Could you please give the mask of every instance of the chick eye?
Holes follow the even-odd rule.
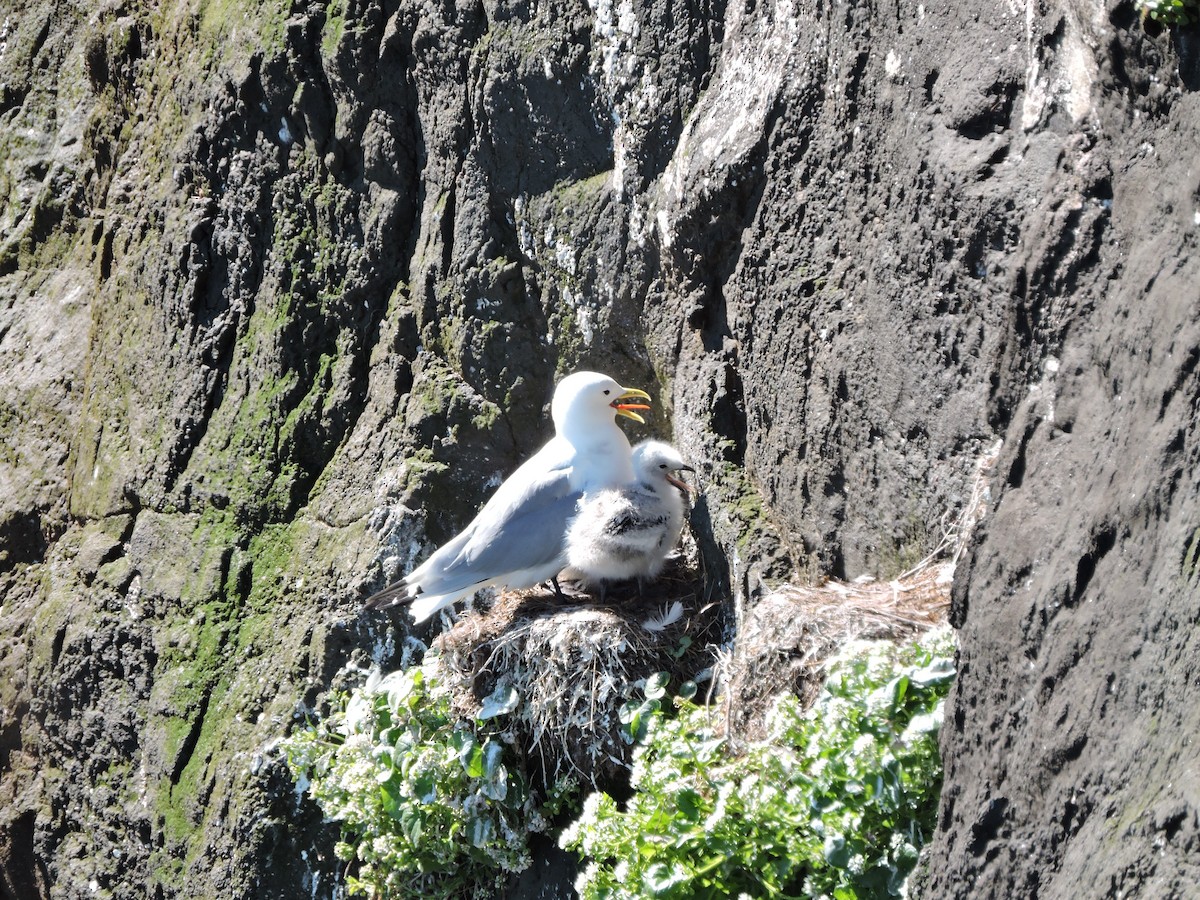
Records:
[[[669,467],[665,464],[660,464],[660,469],[666,470]]]

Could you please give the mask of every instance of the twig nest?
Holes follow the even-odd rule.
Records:
[[[432,643],[441,654],[458,714],[477,718],[489,698],[515,692],[515,707],[506,714],[511,740],[526,756],[531,777],[547,789],[566,776],[594,789],[610,786],[625,778],[633,751],[620,722],[620,708],[637,695],[649,675],[669,672],[673,690],[711,666],[720,632],[717,606],[702,604],[696,572],[680,559],[670,561],[662,576],[639,592],[635,584],[610,587],[603,602],[592,594],[573,592],[565,603],[551,591],[540,589],[501,593],[488,610],[465,613],[452,628]]]
[[[765,715],[775,698],[784,693],[794,693],[806,707],[814,701],[825,679],[825,661],[853,640],[902,640],[946,622],[954,564],[930,562],[891,581],[858,583],[831,581],[815,588],[786,585],[758,600],[739,625],[735,652],[723,662],[728,685],[726,719],[729,736],[741,741],[762,738]]]

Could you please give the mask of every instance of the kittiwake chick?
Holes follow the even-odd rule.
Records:
[[[632,450],[636,481],[629,486],[586,493],[579,504],[579,511],[568,531],[566,551],[568,570],[564,574],[589,586],[602,588],[609,582],[637,578],[639,582],[656,577],[663,568],[667,556],[677,545],[684,522],[684,494],[692,489],[674,474],[680,470],[694,471],[671,445],[652,440],[641,443]]]

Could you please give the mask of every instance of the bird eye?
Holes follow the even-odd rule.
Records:
[[[607,396],[611,394],[611,390],[607,389],[606,389],[602,392]]]
[[[660,464],[660,469],[666,470],[669,467],[665,464]]]

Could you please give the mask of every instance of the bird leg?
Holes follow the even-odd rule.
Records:
[[[553,587],[556,599],[562,602],[566,602],[567,598],[562,591],[558,581],[557,575],[555,575],[550,577],[550,582]]]

